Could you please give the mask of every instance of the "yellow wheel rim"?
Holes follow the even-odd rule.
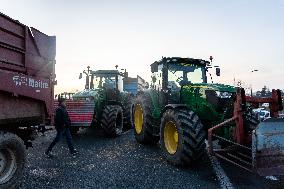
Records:
[[[143,112],[142,108],[140,104],[136,104],[135,107],[134,116],[135,130],[137,134],[140,134],[142,130],[143,126]]]
[[[164,143],[166,148],[168,152],[168,153],[172,154],[176,153],[178,145],[178,140],[179,136],[178,135],[178,131],[175,124],[171,121],[170,121],[166,123],[164,130]]]

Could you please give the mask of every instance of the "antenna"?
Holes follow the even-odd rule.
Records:
[[[210,56],[209,59],[212,64],[213,58],[213,56]]]
[[[213,77],[212,77],[212,74],[210,72],[208,72],[210,76],[211,79],[211,82],[213,84]],[[212,65],[212,61],[213,61],[213,56],[211,56],[209,58],[211,65],[210,66]],[[212,67],[210,67],[211,69]],[[209,68],[209,67],[208,68]]]

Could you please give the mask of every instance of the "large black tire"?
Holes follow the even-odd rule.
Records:
[[[125,104],[123,113],[124,117],[123,120],[124,118],[123,123],[123,128],[124,130],[128,130],[133,128],[132,117],[131,118],[132,106],[132,101],[128,102],[130,103]]]
[[[162,153],[166,160],[172,164],[179,166],[182,165],[188,165],[202,157],[205,152],[205,140],[206,134],[202,124],[197,114],[192,111],[185,109],[168,109],[163,115],[160,128],[160,142]]]
[[[101,124],[105,134],[108,137],[114,137],[118,136],[122,134],[123,124],[123,111],[121,107],[117,105],[106,105],[104,109],[102,115]]]
[[[132,120],[133,120],[135,137],[138,142],[144,144],[156,144],[159,140],[159,136],[154,133],[158,133],[160,132],[155,132],[155,128],[159,129],[158,128],[160,127],[154,125],[158,122],[152,117],[153,107],[152,105],[150,96],[149,96],[145,94],[141,94],[136,97],[133,107]]]
[[[18,187],[21,182],[25,165],[26,159],[26,153],[25,146],[23,142],[19,137],[14,134],[7,132],[0,132],[0,188],[3,189],[13,189]]]

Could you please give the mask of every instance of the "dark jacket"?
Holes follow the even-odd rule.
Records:
[[[57,107],[54,119],[55,127],[57,129],[67,128],[65,127],[70,127],[71,123],[71,121],[69,117],[68,113],[65,107],[63,106],[58,106],[58,109]]]

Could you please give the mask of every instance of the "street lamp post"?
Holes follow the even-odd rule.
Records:
[[[258,71],[259,70],[255,69],[251,71],[251,73],[258,72]],[[252,85],[251,83],[251,98],[253,96]]]

